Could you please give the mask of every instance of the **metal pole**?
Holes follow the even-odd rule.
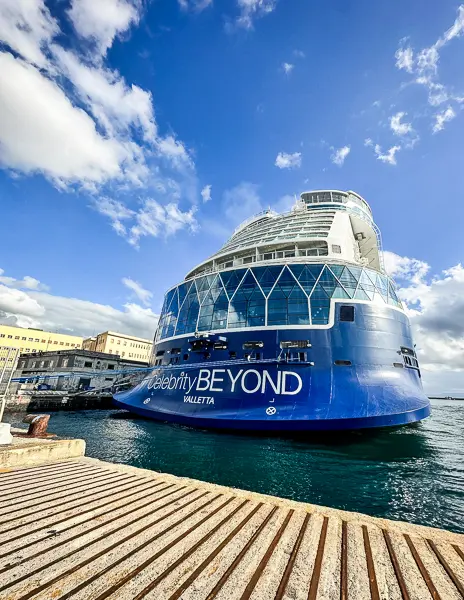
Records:
[[[6,392],[9,386],[9,384],[11,380],[12,370],[10,377],[10,379],[4,393],[3,392],[2,400],[0,406],[0,424],[1,422],[3,417],[4,409],[6,401]],[[2,384],[7,365],[9,361],[10,355],[13,349],[8,347],[8,351],[5,357],[5,363],[0,376],[0,385]]]

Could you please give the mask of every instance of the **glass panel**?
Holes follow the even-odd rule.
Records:
[[[328,324],[329,314],[329,302],[322,303],[311,301],[311,313],[312,323],[318,325],[324,324]]]
[[[249,299],[257,287],[256,281],[251,272],[249,271],[245,276],[240,285],[238,289],[236,294],[239,294],[247,299]],[[262,296],[261,292],[258,293]]]
[[[322,273],[319,279],[318,286],[322,286],[322,288],[326,291],[328,296],[331,297],[335,290],[338,284],[336,279],[332,272],[327,268],[322,272]]]
[[[277,266],[275,267],[268,267],[254,268],[252,269],[265,295],[268,296],[278,277],[282,270],[282,266]]]
[[[371,299],[368,295],[362,288],[363,287],[359,286],[356,292],[354,297],[355,299],[364,300],[371,300]]]
[[[362,287],[366,292],[369,291],[375,291],[375,284],[374,286],[375,278],[371,280],[366,270],[363,270],[360,276],[359,282]]]
[[[351,288],[356,289],[358,281],[347,267],[345,267],[340,275],[336,274],[341,284],[346,288]]]
[[[246,271],[245,269],[238,269],[238,270],[221,273],[221,277],[228,296],[230,299],[238,286]]]
[[[192,282],[187,282],[189,283],[183,283],[178,286],[179,304],[179,306],[181,306],[192,284]]]
[[[274,291],[268,301],[268,325],[288,324],[287,303],[286,298],[273,298]]]
[[[354,293],[354,288],[351,297],[341,286],[337,286],[334,291],[332,295],[332,298],[340,298],[347,299],[351,298]]]
[[[346,268],[353,276],[357,282],[361,278],[362,270],[362,268],[354,267],[350,266],[349,269],[347,266]]]
[[[337,278],[340,278],[344,268],[342,265],[330,265],[330,268],[331,270]]]
[[[292,274],[286,266],[280,276],[277,283],[276,287],[270,296],[274,296],[274,291],[278,290],[286,296],[289,296],[293,289],[298,286],[295,279]]]
[[[209,289],[209,285],[208,278],[206,277],[201,277],[195,280],[195,282],[198,290],[198,292],[206,291]]]
[[[310,294],[316,281],[316,274],[313,269],[310,269],[309,266],[293,265],[290,267],[292,271],[296,276],[300,284],[308,295]],[[317,271],[319,268],[319,274],[322,269],[323,268],[315,265]]]

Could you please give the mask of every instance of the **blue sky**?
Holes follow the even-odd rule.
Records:
[[[218,249],[240,220],[267,206],[286,209],[293,195],[310,188],[352,189],[367,198],[381,231],[388,264],[410,309],[422,358],[435,386],[445,386],[441,371],[446,367],[450,389],[464,387],[464,275],[462,270],[464,205],[463,199],[464,7],[457,2],[316,0],[145,0],[4,0],[0,6],[0,195],[1,208],[0,321],[88,334],[110,328],[152,337],[165,289],[182,279],[187,271]]]

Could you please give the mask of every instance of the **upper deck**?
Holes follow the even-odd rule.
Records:
[[[315,190],[302,193],[290,211],[282,214],[269,209],[249,218],[239,225],[221,249],[187,274],[186,279],[202,274],[220,271],[233,267],[258,263],[272,263],[290,259],[294,262],[320,262],[320,256],[327,257],[326,260],[371,267],[379,271],[383,271],[380,233],[372,218],[372,212],[367,202],[358,194],[351,191],[329,190]]]

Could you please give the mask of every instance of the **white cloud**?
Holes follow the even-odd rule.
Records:
[[[180,142],[170,135],[160,139],[157,142],[157,147],[161,155],[167,158],[177,167],[194,167],[188,152],[182,142]]]
[[[412,73],[414,64],[413,52],[411,48],[407,47],[408,48],[399,48],[395,54],[397,60],[396,65],[399,69],[405,69],[408,73]]]
[[[48,287],[35,278],[28,276],[24,276],[23,279],[19,280],[9,276],[4,276],[4,270],[0,268],[0,284],[17,289],[22,289],[35,290],[39,291],[48,289]]]
[[[192,211],[180,209],[181,200],[196,203],[198,194],[194,162],[185,145],[172,133],[165,135],[159,134],[151,93],[135,85],[128,84],[118,71],[109,69],[105,63],[105,54],[115,38],[139,20],[143,0],[72,0],[68,15],[77,31],[89,44],[66,43],[66,49],[57,42],[63,34],[42,0],[4,0],[0,5],[0,43],[15,52],[0,51],[0,167],[29,175],[42,174],[60,189],[77,188],[93,195],[91,203],[101,213],[109,217],[116,232],[136,245],[140,235],[148,235],[148,229],[163,235],[178,229],[181,222],[193,229],[196,223]],[[126,206],[127,199],[134,201],[127,191],[144,190],[143,197],[157,193],[165,196],[166,206],[160,205],[166,216],[159,228],[142,226],[139,221],[146,222],[146,208]]]
[[[304,52],[298,49],[296,49],[293,51],[293,55],[298,58],[305,58],[306,56]]]
[[[381,148],[379,144],[375,144],[374,151],[376,155],[378,160],[391,165],[397,165],[396,158],[396,153],[401,150],[400,146],[396,145],[392,147],[385,153],[383,153]]]
[[[288,168],[288,169],[295,168],[299,168],[301,165],[302,157],[301,153],[297,152],[291,154],[283,152],[279,152],[276,158],[275,162],[275,166],[281,169]]]
[[[153,142],[157,135],[157,127],[155,121],[151,93],[146,91],[135,85],[129,87],[119,73],[100,66],[95,67],[84,63],[73,53],[53,45],[53,52],[58,61],[63,73],[72,81],[80,98],[84,101],[95,118],[108,134],[128,133],[131,127],[138,128],[147,142]]]
[[[283,62],[285,63],[282,63],[282,68],[286,75],[289,75],[292,71],[293,70],[295,65],[287,62]]]
[[[437,106],[448,101],[453,101],[460,102],[460,97],[455,95],[451,88],[437,81],[438,77],[440,54],[441,49],[455,38],[461,36],[464,30],[464,4],[458,7],[458,14],[453,25],[433,44],[429,47],[423,48],[414,55],[413,49],[409,46],[405,47],[401,46],[395,54],[397,67],[404,70],[413,75],[415,83],[425,86],[428,92],[428,101],[430,105]],[[405,40],[401,40],[402,45]]]
[[[205,203],[211,200],[211,193],[212,185],[205,185],[201,191],[201,195],[204,203]]]
[[[425,389],[430,393],[441,393],[461,392],[464,388],[464,268],[459,264],[434,277],[429,276],[430,266],[423,261],[385,252],[385,261],[387,268],[399,283],[398,293],[408,308],[422,372]]]
[[[275,8],[278,0],[237,0],[237,5],[239,9],[240,13],[235,22],[236,27],[250,30],[254,28],[254,20],[271,13]]]
[[[213,4],[213,0],[178,0],[179,7],[183,10],[187,11],[191,10],[196,12],[200,12],[204,10]]]
[[[419,285],[423,279],[428,273],[430,271],[430,267],[426,262],[413,258],[399,256],[395,253],[388,251],[384,251],[383,254],[384,263],[386,272],[393,278],[400,280],[406,280],[415,284],[415,285]]]
[[[121,310],[111,306],[73,298],[56,296],[49,293],[33,290],[22,291],[8,285],[0,284],[0,322],[26,327],[32,327],[84,336],[93,335],[102,331],[113,330],[141,337],[152,338],[157,325],[158,317],[151,309],[142,307],[134,303],[126,303]],[[24,277],[23,282],[28,278]]]
[[[44,66],[47,62],[45,51],[48,44],[59,31],[58,26],[45,5],[39,0],[3,0],[0,4],[0,40],[6,44],[25,59],[38,66]]]
[[[0,56],[0,147],[0,165],[30,174],[41,172],[51,179],[62,183],[66,182],[83,184],[102,183],[110,179],[121,179],[135,161],[134,150],[129,144],[102,137],[96,130],[95,124],[86,112],[73,106],[71,102],[57,84],[44,76],[39,70],[4,51]]]
[[[93,206],[99,213],[108,217],[114,230],[120,235],[126,235],[126,226],[121,222],[130,219],[136,214],[136,212],[128,208],[120,201],[105,197],[101,197],[94,200]]]
[[[145,199],[142,206],[135,215],[135,224],[130,228],[129,237],[129,242],[133,245],[137,247],[141,237],[146,236],[158,237],[163,236],[167,237],[182,229],[186,229],[192,232],[197,231],[198,225],[195,217],[196,207],[192,207],[189,211],[182,211],[176,203],[170,203],[164,206],[153,199]]]
[[[433,125],[433,132],[434,134],[444,129],[445,123],[453,120],[456,116],[455,112],[451,106],[448,106],[443,112],[435,114],[435,122]]]
[[[149,306],[151,300],[153,295],[150,291],[145,289],[141,284],[135,281],[130,278],[124,277],[121,281],[125,286],[133,292],[136,296],[145,306]]]
[[[342,166],[343,165],[346,158],[350,152],[350,146],[345,146],[338,149],[333,149],[333,152],[331,156],[331,161],[338,166]]]
[[[403,122],[402,123],[402,119],[408,114],[404,112],[399,112],[394,115],[390,117],[390,127],[394,134],[401,137],[406,135],[409,133],[413,132],[413,128],[411,123]]]
[[[138,23],[140,16],[141,2],[137,0],[71,0],[71,6],[68,11],[68,15],[77,33],[82,37],[94,43],[97,50],[103,55],[111,47],[116,36],[124,32],[133,24]]]
[[[371,138],[366,138],[364,141],[364,146],[369,147],[373,146],[373,142]]]

